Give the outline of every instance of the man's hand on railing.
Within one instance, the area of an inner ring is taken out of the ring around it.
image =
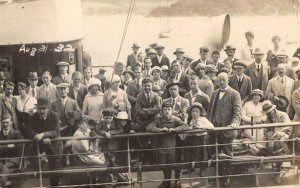
[[[137,133],[133,130],[130,130],[129,133],[130,134],[132,134]]]
[[[168,132],[168,128],[164,127],[165,128],[162,128],[158,131],[163,132]]]
[[[233,128],[238,128],[238,124],[230,124],[229,126]]]
[[[176,129],[172,128],[169,128],[168,131],[169,133],[176,132]]]
[[[111,134],[109,132],[105,132],[105,134],[108,139],[112,138]]]
[[[44,133],[38,133],[40,134],[36,134],[33,138],[34,141],[41,141],[44,137]]]
[[[43,143],[46,145],[50,145],[51,144],[51,140],[49,138],[45,138],[44,140],[43,138]]]

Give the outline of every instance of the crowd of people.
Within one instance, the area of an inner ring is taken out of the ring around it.
[[[80,165],[95,165],[104,166],[127,165],[128,161],[124,152],[113,153],[119,150],[126,150],[127,146],[124,139],[111,139],[113,135],[143,132],[166,133],[155,140],[145,136],[137,140],[139,149],[157,148],[158,160],[154,163],[167,164],[187,161],[191,162],[204,161],[216,157],[215,149],[210,147],[197,147],[218,141],[220,145],[218,155],[231,158],[233,154],[232,143],[235,138],[241,138],[249,141],[248,148],[252,155],[277,155],[281,153],[289,154],[291,151],[287,139],[300,135],[299,128],[286,126],[273,128],[238,131],[234,129],[243,125],[267,123],[286,123],[300,120],[300,68],[299,61],[300,53],[295,52],[294,57],[290,59],[286,51],[280,47],[280,36],[271,37],[274,47],[265,53],[253,43],[254,35],[251,31],[245,33],[247,44],[241,51],[242,57],[238,59],[235,54],[236,48],[230,44],[225,47],[227,58],[221,61],[219,51],[211,51],[206,47],[200,47],[199,59],[195,60],[180,47],[174,51],[175,58],[172,62],[164,53],[164,46],[153,43],[141,53],[139,44],[132,44],[133,53],[128,56],[126,64],[115,61],[113,75],[107,75],[105,69],[100,68],[98,75],[93,75],[91,67],[84,67],[82,72],[68,72],[69,62],[58,62],[59,75],[53,76],[48,70],[39,75],[36,71],[28,74],[28,84],[19,81],[16,85],[7,79],[4,73],[0,71],[0,89],[1,93],[0,104],[1,129],[0,140],[31,139],[39,143],[38,149],[34,143],[26,144],[24,155],[30,157],[44,152],[51,171],[61,166],[70,164],[69,153],[81,154],[72,156],[71,162]],[[19,167],[22,147],[18,144],[1,145],[1,159],[9,157],[1,162],[2,174],[9,174]],[[232,166],[225,162],[220,169],[221,186],[226,187],[229,183],[228,175],[232,174]],[[95,139],[85,140],[51,141],[55,138],[69,136],[79,137],[84,136],[94,137],[98,135],[108,138],[103,140]],[[210,132],[184,133],[188,130],[200,129],[209,130],[215,127],[231,127],[232,130],[224,131],[217,134]],[[139,152],[139,160],[144,164],[153,163],[154,158],[151,151]],[[171,169],[167,168],[163,171],[165,181],[159,186],[167,188],[171,186]],[[50,185],[55,186],[59,184],[59,177],[53,173],[50,178]],[[175,170],[175,185],[180,187],[181,170]],[[0,186],[10,186],[11,182],[5,176],[1,176]],[[28,162],[36,169],[38,168],[38,159],[31,157]],[[200,169],[200,175],[204,176],[204,165]],[[300,152],[299,143],[296,143],[296,153]],[[44,83],[38,87],[38,79]],[[18,95],[12,95],[16,87]],[[281,164],[277,163],[279,172]],[[274,179],[280,184],[280,179]],[[270,141],[268,144],[261,141]]]

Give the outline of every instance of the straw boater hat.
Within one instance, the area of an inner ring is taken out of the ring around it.
[[[266,114],[270,112],[277,107],[275,106],[277,105],[273,105],[271,101],[269,100],[265,100],[262,104],[262,112]]]
[[[181,54],[185,53],[182,48],[178,48],[175,50],[176,51],[172,53],[175,55],[178,53],[183,53]]]
[[[56,88],[68,88],[69,87],[69,83],[61,83],[57,85]]]
[[[264,55],[264,52],[259,48],[255,48],[254,52],[251,54],[256,55]]]
[[[62,61],[60,62],[59,62],[55,65],[60,66],[69,66],[69,63],[67,62]]]
[[[154,70],[160,70],[158,71],[162,72],[162,69],[158,66],[154,66],[150,71],[151,76]]]
[[[236,50],[236,48],[231,45],[226,45],[226,49],[225,47],[224,51],[232,50]]]
[[[259,89],[255,89],[251,92],[251,96],[253,96],[255,94],[260,95],[262,99],[264,96],[263,91]]]
[[[190,114],[192,109],[195,108],[199,108],[201,112],[201,116],[206,116],[206,111],[200,103],[196,102],[194,104],[190,106],[187,110],[187,113]]]

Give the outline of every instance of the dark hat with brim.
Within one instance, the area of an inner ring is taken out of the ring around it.
[[[182,48],[177,48],[173,53],[175,56],[177,53],[181,53],[181,54],[185,53]]]
[[[231,45],[227,45],[225,49],[223,50],[225,51],[232,50],[236,50],[236,48],[235,48]]]
[[[289,103],[288,99],[284,96],[278,96],[278,99],[280,100],[277,100],[274,102],[278,109],[286,109],[288,107]]]
[[[165,47],[161,45],[158,45],[154,48],[155,50],[160,49],[164,49]]]
[[[46,98],[38,98],[37,101],[37,107],[49,107],[50,105],[50,103],[48,99]]]
[[[206,116],[207,112],[206,114],[206,111],[200,103],[196,102],[190,106],[187,110],[187,113],[190,114],[192,109],[195,108],[199,108],[201,112],[201,116]]]
[[[99,73],[105,73],[107,71],[105,69],[101,68],[99,69]]]
[[[172,107],[172,104],[166,101],[162,103],[162,108],[168,107]]]
[[[173,86],[176,85],[179,87],[181,86],[181,82],[174,82],[173,81],[169,82],[166,86],[166,89],[168,89]]]
[[[116,110],[115,110],[111,108],[107,108],[109,109],[105,109],[102,111],[102,115],[105,116],[115,116],[117,114]]]
[[[140,48],[140,47],[137,43],[133,43],[132,48]]]
[[[134,80],[135,76],[134,72],[129,70],[126,70],[122,73],[124,77],[126,73],[129,73],[132,77]]]
[[[154,82],[148,77],[147,77],[142,80],[142,84],[149,83],[149,82],[152,83]]]
[[[184,54],[183,56],[185,59],[189,61],[193,61],[193,58],[188,54]]]
[[[276,106],[275,104],[274,106],[270,100],[267,100],[263,102],[262,105],[262,112],[266,114],[270,112],[277,107]]]
[[[37,74],[37,72],[30,72],[28,78],[30,80],[40,79],[39,78]]]
[[[296,70],[295,73],[298,74],[300,72],[300,68]]]

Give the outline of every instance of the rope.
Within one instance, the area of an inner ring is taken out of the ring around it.
[[[128,28],[131,18],[133,10],[135,4],[135,0],[131,0],[128,12],[126,21],[124,29],[123,34],[120,45],[116,61],[118,61],[123,45],[127,32]]]

